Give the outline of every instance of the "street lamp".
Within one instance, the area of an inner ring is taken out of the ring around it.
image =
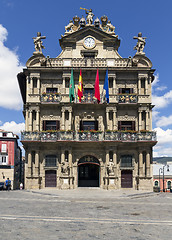
[[[159,171],[159,184],[160,182],[160,173],[163,173],[163,192],[165,192],[164,183],[164,168],[167,167],[167,171],[171,170],[169,169],[169,165],[163,165],[163,168],[160,168]]]

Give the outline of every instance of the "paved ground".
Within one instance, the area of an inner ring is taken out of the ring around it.
[[[63,191],[51,189],[30,191],[20,191],[0,192],[0,239],[3,240],[52,240],[67,240],[74,239],[87,240],[91,239],[124,240],[164,240],[171,239],[172,233],[172,193],[153,193],[133,191],[110,191],[95,189],[80,188],[76,190]]]

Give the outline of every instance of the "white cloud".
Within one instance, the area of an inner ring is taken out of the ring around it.
[[[165,126],[172,125],[172,115],[171,115],[167,117],[165,116],[163,116],[156,119],[158,119],[160,120],[157,120],[156,125],[157,127],[161,127]]]
[[[158,74],[154,76],[156,77],[155,78],[153,82],[152,83],[152,87],[154,87],[158,84],[160,80],[159,79],[159,74]]]
[[[170,91],[166,93],[162,96],[152,95],[152,102],[154,106],[155,104],[155,109],[157,109],[167,107],[171,102],[172,104],[172,90],[170,90]]]
[[[158,132],[157,133],[157,138],[158,142],[156,146],[153,149],[153,156],[156,157],[168,156],[172,156],[172,129],[163,130],[163,129],[159,127],[154,129],[154,131]]]
[[[163,91],[168,88],[165,86],[160,86],[156,88],[156,91]]]
[[[21,134],[19,133],[25,129],[25,124],[23,123],[17,123],[13,121],[9,122],[5,122],[2,126],[1,124],[0,129],[7,131],[10,131],[16,134]]]
[[[22,108],[22,101],[17,79],[17,74],[22,71],[23,66],[20,65],[19,59],[15,51],[13,51],[8,48],[4,45],[4,43],[7,39],[8,32],[7,31],[0,23],[0,86],[1,84],[0,91],[0,107],[5,107],[3,108],[19,110]]]

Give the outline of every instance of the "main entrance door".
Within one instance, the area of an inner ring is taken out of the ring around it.
[[[47,170],[45,173],[45,187],[56,187],[56,181],[57,177],[56,176],[56,170]]]
[[[121,173],[121,188],[132,188],[133,186],[133,182],[132,171],[130,170],[122,170]]]
[[[99,187],[99,171],[100,167],[99,166],[99,162],[95,157],[91,156],[86,156],[82,158],[81,158],[78,164],[78,186],[81,187]]]

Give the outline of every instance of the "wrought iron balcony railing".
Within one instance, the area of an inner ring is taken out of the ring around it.
[[[133,142],[156,141],[156,132],[151,131],[145,132],[130,132],[110,131],[106,132],[88,131],[60,131],[58,132],[22,132],[21,135],[21,141],[36,141],[43,142],[70,141],[80,141],[78,142],[86,141],[90,142],[91,141],[108,141],[129,142]]]
[[[120,94],[122,95],[118,95],[118,103],[137,103],[138,101],[138,96],[134,94]]]
[[[41,102],[56,102],[54,103],[60,102],[62,98],[61,99],[61,95],[53,93],[44,93],[46,94],[42,94],[41,97]]]

